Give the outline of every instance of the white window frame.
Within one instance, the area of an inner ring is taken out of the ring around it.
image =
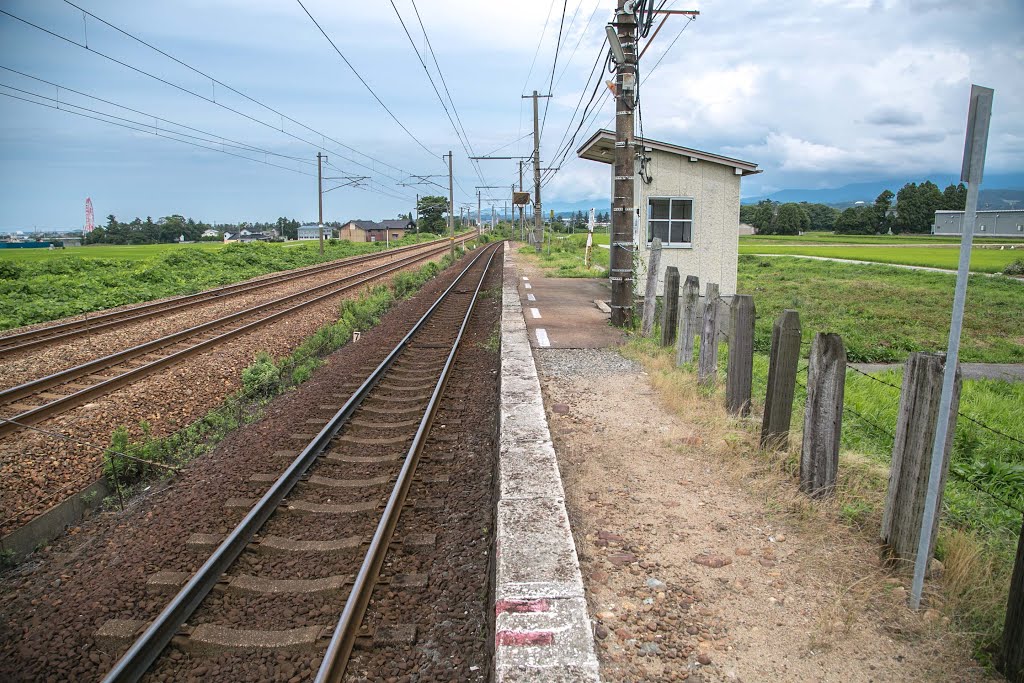
[[[691,196],[647,196],[645,233],[647,246],[651,244],[653,238],[651,224],[651,200],[668,200],[670,209],[669,218],[669,236],[671,236],[672,222],[690,223],[690,242],[680,242],[662,241],[662,247],[673,249],[693,249],[693,234],[695,226],[696,204],[695,198]],[[689,219],[672,217],[672,201],[689,201],[691,209]]]

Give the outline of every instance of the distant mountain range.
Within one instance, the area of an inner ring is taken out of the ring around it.
[[[745,197],[740,202],[744,204],[754,204],[766,198],[779,203],[791,202],[801,202],[822,203],[844,208],[859,202],[872,203],[879,194],[886,189],[896,192],[908,182],[923,182],[922,177],[894,179],[850,184],[835,188],[817,189],[787,189],[756,197]],[[979,208],[984,209],[1010,208],[1010,204],[1005,201],[1016,202],[1015,208],[1024,208],[1024,173],[1016,174],[993,174],[985,178],[979,198]],[[957,176],[930,179],[941,189],[955,181]]]

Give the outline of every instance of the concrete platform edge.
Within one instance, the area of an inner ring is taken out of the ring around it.
[[[505,250],[501,343],[501,399],[499,481],[500,491],[497,506],[497,559],[495,595],[495,637],[494,680],[498,683],[521,681],[552,682],[600,681],[599,670],[584,593],[581,573],[564,503],[564,493],[545,414],[538,375],[530,346],[518,288],[518,276],[510,259],[510,249]]]

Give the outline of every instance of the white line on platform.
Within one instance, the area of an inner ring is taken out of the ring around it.
[[[536,301],[535,295],[531,293],[528,293],[527,295],[527,299],[530,301]]]
[[[540,319],[542,317],[540,312],[538,308],[535,307],[531,307],[530,309],[532,317],[536,319]]]
[[[524,276],[521,278],[525,281],[529,281],[529,277],[528,276]]]
[[[535,330],[538,343],[539,346],[544,347],[550,347],[551,344],[546,331],[544,328],[537,328]]]
[[[532,289],[532,285],[528,282],[527,281],[524,285],[524,288],[527,289]]]

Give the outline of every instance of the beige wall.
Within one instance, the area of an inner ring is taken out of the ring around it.
[[[345,240],[356,242],[366,242],[366,235],[364,230],[350,223],[344,225],[339,230],[339,238]]]
[[[663,247],[658,288],[659,297],[663,292],[664,269],[671,265],[679,268],[681,284],[689,274],[699,276],[702,295],[708,282],[718,283],[721,296],[730,296],[736,293],[739,229],[740,179],[733,167],[706,161],[691,162],[688,157],[656,151],[648,152],[652,159],[649,166],[653,181],[650,185],[638,181],[640,216],[637,235],[642,263],[638,271],[637,293],[643,295],[646,284],[646,266],[649,256],[647,240],[647,197],[688,197],[693,199],[692,248]]]

